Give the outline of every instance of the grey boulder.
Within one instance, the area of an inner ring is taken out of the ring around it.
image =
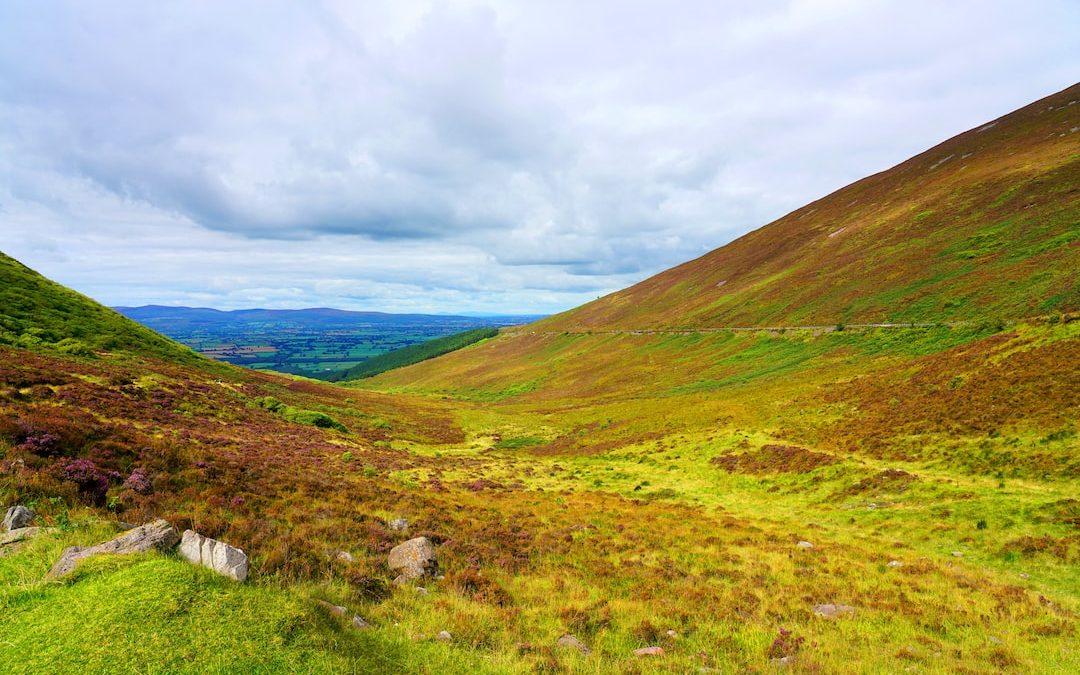
[[[70,547],[64,550],[59,560],[55,563],[48,576],[54,578],[65,576],[74,570],[77,562],[91,556],[103,554],[120,554],[145,553],[152,550],[167,551],[175,546],[180,537],[175,528],[165,520],[160,519],[132,529],[112,540],[88,548]]]
[[[7,532],[28,527],[36,516],[35,512],[21,505],[18,505],[8,508],[3,521],[3,531]]]
[[[425,537],[418,537],[407,541],[395,547],[389,552],[388,565],[391,570],[399,572],[399,576],[394,581],[399,583],[428,576],[435,576],[438,572],[438,564],[434,544]]]
[[[249,562],[247,555],[240,549],[211,538],[205,537],[191,530],[185,530],[178,551],[179,555],[190,562],[206,567],[224,576],[237,581],[243,581],[247,578]]]

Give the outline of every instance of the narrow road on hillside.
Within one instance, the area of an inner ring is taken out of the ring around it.
[[[507,330],[502,334],[510,336],[531,335],[684,335],[707,333],[736,332],[754,332],[777,333],[802,330],[817,332],[834,332],[838,330],[855,330],[879,328],[923,328],[941,326],[951,327],[973,325],[975,321],[955,321],[951,322],[919,323],[917,322],[893,323],[845,324],[841,327],[837,325],[810,325],[751,327],[724,327],[653,329],[611,329],[539,331]]]

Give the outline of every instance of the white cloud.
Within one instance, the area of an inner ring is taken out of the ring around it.
[[[1080,58],[1072,28],[1080,22],[1080,8],[1067,0],[935,3],[804,0],[762,3],[554,2],[214,3],[60,2],[6,3],[0,15],[0,247],[34,267],[112,304],[195,303],[221,307],[318,305],[408,311],[556,311],[597,296],[706,251],[853,180],[897,162],[941,140],[1072,83]]]

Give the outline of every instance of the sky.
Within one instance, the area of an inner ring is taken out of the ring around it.
[[[1080,3],[1075,0],[938,0],[572,1],[190,2],[7,0],[0,4],[0,251],[106,304],[294,308],[324,306],[363,310],[447,313],[548,313],[568,309],[710,251],[823,195],[1080,80]]]

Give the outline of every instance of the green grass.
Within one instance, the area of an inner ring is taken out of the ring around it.
[[[371,377],[390,370],[407,366],[443,355],[497,335],[499,330],[495,328],[478,328],[448,336],[434,339],[418,344],[377,355],[342,372],[327,378],[333,381],[347,381]]]
[[[170,555],[101,556],[84,561],[73,576],[61,581],[43,582],[43,576],[66,543],[85,543],[109,536],[109,528],[99,525],[84,530],[38,538],[25,550],[0,560],[0,672],[198,673],[449,672],[486,672],[483,664],[465,663],[452,648],[432,642],[416,643],[395,629],[357,631],[316,606],[319,589],[232,582]]]

